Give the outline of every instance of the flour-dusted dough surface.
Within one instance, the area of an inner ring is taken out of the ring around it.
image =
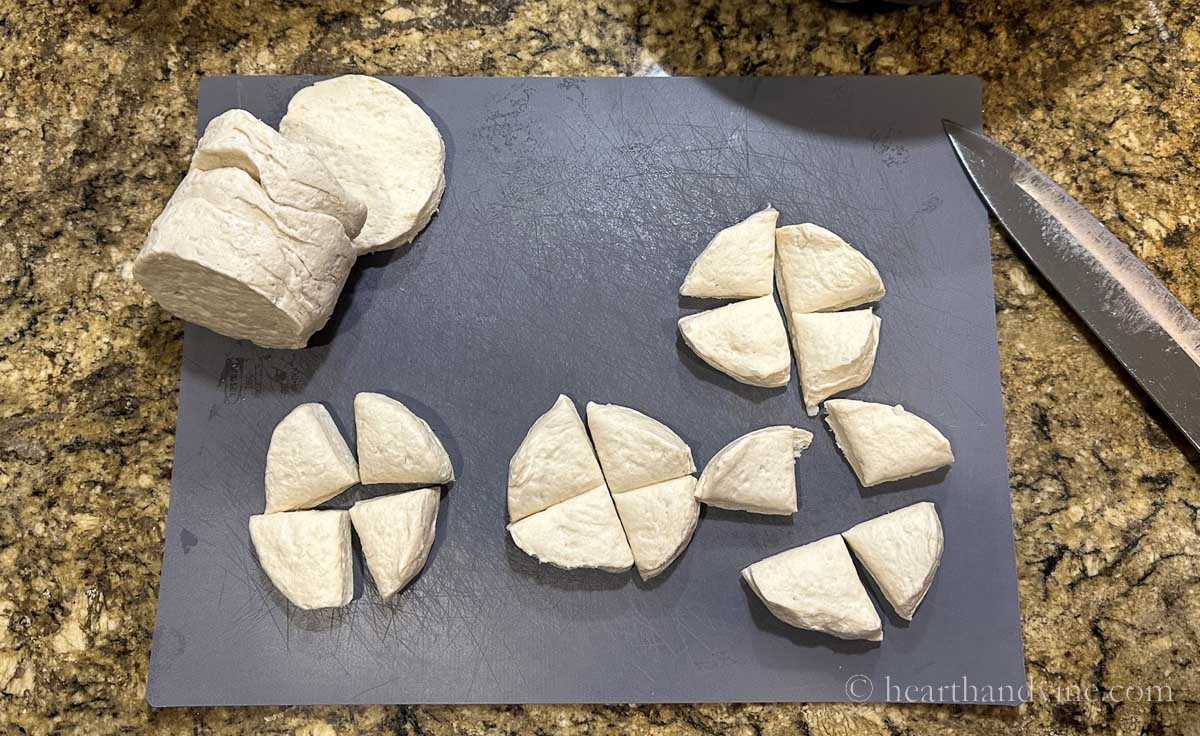
[[[779,214],[774,208],[768,207],[744,220],[719,232],[693,262],[680,289],[680,294],[686,296],[724,298],[748,298],[772,294],[775,242],[775,228]]]
[[[930,588],[940,563],[943,549],[943,532],[935,506],[932,502],[920,502],[861,523],[841,535],[896,611],[903,619],[910,620]]]
[[[772,426],[753,431],[734,440],[723,448],[708,462],[695,488],[695,497],[703,503],[721,508],[762,514],[791,515],[798,510],[794,461],[811,443],[813,436],[811,432],[791,426]]]
[[[366,563],[380,595],[385,601],[406,586],[424,567],[434,540],[440,493],[438,488],[425,488],[356,502],[349,512],[354,529],[359,538]]]
[[[743,383],[761,387],[777,387],[786,385],[790,381],[791,363],[786,327],[773,297],[769,295],[734,303],[681,318],[678,323],[680,332],[686,344],[708,364]]]
[[[594,568],[610,572],[619,572],[629,569],[635,562],[608,488],[602,484],[584,493],[563,501],[533,515],[512,523],[507,527],[515,544],[526,553],[543,562],[565,569]]]
[[[860,579],[841,536],[834,535],[788,550],[753,564],[742,571],[742,577],[773,614],[782,621],[799,628],[827,633],[843,639],[883,640],[881,621]]]
[[[191,163],[193,170],[208,170],[230,167],[242,169],[261,184],[267,195],[276,203],[333,217],[341,222],[348,236],[353,238],[360,232],[367,217],[367,206],[347,194],[332,172],[303,144],[286,138],[268,125],[244,110],[233,108],[210,121],[194,152]]]
[[[696,470],[689,446],[669,428],[657,420],[628,407],[590,402],[587,406],[587,421],[606,482],[614,494],[693,474]]]
[[[158,303],[176,316],[222,334],[272,348],[301,348],[329,319],[356,255],[341,222],[330,216],[280,205],[272,201],[250,175],[236,167],[192,172],[187,175],[153,225],[133,266],[134,277]]]
[[[613,495],[620,520],[631,548],[638,572],[643,580],[648,580],[658,575],[674,562],[687,546],[698,523],[700,506],[694,497],[696,480],[692,475]]]
[[[308,610],[346,606],[353,597],[353,572],[349,513],[339,510],[320,510],[258,515],[251,517],[249,523],[250,537],[260,564],[276,588],[297,607]]]
[[[445,147],[440,133],[429,115],[406,95],[385,81],[361,75],[346,75],[318,82],[295,93],[279,126],[284,136],[305,143],[332,171],[350,195],[366,204],[368,212],[365,224],[353,242],[359,253],[387,249],[409,243],[428,223],[439,204],[444,190]]]
[[[929,422],[907,411],[901,406],[842,399],[826,401],[827,422],[834,432],[836,441],[864,487],[872,486],[922,474],[952,463],[954,459],[949,440]]]
[[[880,300],[886,291],[877,270],[871,261],[837,235],[817,225],[807,223],[779,228],[776,232],[776,281],[784,307],[789,314],[840,310]]]
[[[881,320],[870,308],[843,312],[825,313],[796,313],[788,315],[804,402],[809,416],[818,415],[820,402],[837,393],[861,386],[870,378],[876,358]]]
[[[510,521],[516,521],[604,484],[604,477],[582,420],[570,398],[560,395],[552,407],[534,422],[510,461],[507,496]]]
[[[266,514],[313,507],[337,495],[360,480],[354,457],[328,411],[322,404],[306,403],[295,407],[274,429],[267,454],[265,477]]]
[[[360,481],[364,484],[401,483],[444,484],[453,480],[454,473],[451,461],[441,442],[428,424],[400,402],[381,393],[363,392],[355,395],[354,406]]]

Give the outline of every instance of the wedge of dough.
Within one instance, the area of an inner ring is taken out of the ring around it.
[[[356,502],[348,513],[359,538],[366,563],[380,595],[385,601],[406,586],[424,567],[434,540],[440,493],[438,488],[425,488]]]
[[[508,529],[516,545],[525,552],[542,562],[565,569],[594,568],[610,572],[619,572],[629,569],[635,562],[607,486],[602,484],[585,493],[575,496],[509,525]]]
[[[249,523],[250,537],[260,564],[276,588],[297,607],[305,610],[340,607],[349,603],[353,595],[353,572],[349,513],[341,510],[320,510],[251,516]]]
[[[690,447],[664,424],[640,412],[623,406],[590,402],[587,406],[587,421],[607,484],[614,494],[620,493],[693,474],[695,469]]]
[[[933,502],[920,502],[861,523],[842,534],[847,544],[871,576],[898,615],[910,621],[929,589],[939,566],[943,549],[943,535],[939,517]]]
[[[335,496],[360,480],[354,457],[326,408],[317,402],[298,405],[273,430],[267,455],[265,476],[266,514],[313,507]]]
[[[507,496],[510,521],[516,521],[604,484],[604,477],[582,420],[570,398],[560,394],[553,407],[535,421],[510,461]]]
[[[840,535],[834,535],[788,550],[753,564],[742,571],[742,577],[773,615],[793,627],[826,633],[844,639],[883,640],[881,621],[860,579],[845,545]]]
[[[790,325],[804,402],[809,416],[817,416],[820,402],[837,393],[861,386],[870,379],[875,361],[881,320],[869,308],[844,312],[824,313],[797,313],[789,315]]]
[[[742,298],[765,296],[772,293],[775,243],[775,228],[779,214],[773,207],[767,207],[739,223],[721,230],[708,244],[692,264],[680,289],[680,295],[695,297]]]
[[[451,461],[442,444],[428,424],[409,410],[404,404],[380,393],[363,392],[355,395],[354,404],[360,482],[364,484],[397,483],[445,484],[453,480],[454,473]]]
[[[348,195],[331,171],[304,144],[290,140],[245,110],[235,109],[221,114],[209,122],[193,154],[191,167],[197,171],[231,167],[244,170],[262,186],[268,196],[276,203],[303,210],[326,214],[340,221],[349,238],[353,238],[360,232],[367,217],[366,205]]]
[[[764,514],[791,515],[798,510],[794,461],[811,443],[813,436],[811,432],[791,426],[771,426],[745,434],[726,445],[708,463],[695,487],[695,497],[703,503],[720,508]]]
[[[880,300],[884,296],[885,290],[877,269],[871,261],[835,234],[813,223],[780,227],[776,232],[776,281],[784,307],[789,314],[840,310]]]
[[[133,265],[133,276],[157,302],[174,315],[222,334],[272,348],[301,348],[329,319],[356,255],[342,224],[333,217],[277,204],[268,197],[258,182],[241,169],[224,168],[207,171],[192,170],[185,178],[153,225]]]
[[[696,480],[692,475],[613,495],[613,499],[639,574],[643,580],[648,580],[658,575],[674,562],[687,546],[698,523],[700,506],[694,497]]]
[[[681,335],[689,347],[708,364],[743,383],[761,387],[783,387],[790,381],[791,363],[786,328],[773,297],[769,295],[734,303],[681,318],[678,323]]]
[[[825,402],[828,424],[834,432],[837,445],[842,450],[862,485],[868,487],[922,474],[953,463],[954,458],[949,441],[929,422],[907,411],[901,406],[842,399]]]
[[[331,170],[349,194],[369,208],[365,224],[353,241],[359,253],[394,248],[411,241],[428,223],[439,204],[445,187],[444,169],[445,149],[442,137],[429,115],[400,90],[381,80],[361,75],[346,75],[318,82],[295,93],[279,126],[284,136],[305,143]]]

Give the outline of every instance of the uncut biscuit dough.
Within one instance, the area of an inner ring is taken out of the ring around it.
[[[354,457],[326,408],[319,403],[306,403],[296,407],[274,428],[267,454],[265,476],[266,514],[313,507],[335,496],[359,481],[358,469]]]
[[[901,406],[842,399],[826,401],[827,423],[834,432],[837,445],[843,452],[862,485],[866,487],[919,475],[953,463],[954,458],[950,443],[931,423],[907,411]]]
[[[346,75],[318,82],[295,93],[279,126],[284,136],[304,143],[330,168],[349,195],[365,203],[369,211],[363,229],[353,240],[359,253],[394,248],[409,242],[426,226],[437,209],[444,190],[445,145],[437,126],[426,112],[399,89],[379,79],[358,75]]]
[[[694,497],[696,480],[692,475],[616,494],[613,498],[639,573],[643,580],[648,580],[658,575],[671,565],[687,546],[698,523],[700,506]]]
[[[734,440],[719,451],[707,464],[695,489],[695,497],[703,503],[721,508],[762,514],[791,515],[798,510],[794,461],[811,443],[813,436],[811,432],[791,426],[772,426],[753,431]]]
[[[931,586],[941,560],[943,549],[943,531],[935,506],[932,502],[920,502],[861,523],[842,534],[843,538],[896,611],[903,619],[910,620]]]
[[[602,484],[585,493],[575,496],[509,525],[508,529],[515,544],[526,553],[540,561],[563,569],[594,568],[609,572],[619,572],[629,569],[635,562],[608,488]]]
[[[885,290],[877,269],[869,259],[831,231],[810,223],[779,228],[776,232],[776,281],[784,308],[789,314],[840,310],[880,300],[884,296]]]
[[[552,407],[534,422],[510,461],[507,496],[510,521],[517,521],[560,502],[604,484],[604,477],[582,420],[570,398],[560,395]]]
[[[790,381],[791,363],[786,327],[773,297],[769,295],[727,305],[681,318],[678,322],[680,332],[686,344],[708,364],[743,383],[761,387],[777,387],[786,385]]]
[[[587,421],[605,479],[611,491],[615,494],[695,473],[695,467],[690,448],[669,428],[661,422],[631,408],[615,405],[589,402],[587,406]]]
[[[364,484],[396,483],[446,484],[454,479],[454,473],[451,461],[441,442],[427,423],[408,409],[403,403],[379,393],[363,392],[355,395],[354,406],[360,481]]]
[[[779,214],[774,208],[768,207],[744,220],[719,232],[693,262],[680,289],[680,295],[696,297],[743,298],[764,296],[772,293],[775,244],[775,228]]]
[[[249,523],[250,537],[260,564],[274,585],[287,599],[300,608],[308,610],[346,606],[353,597],[353,572],[349,513],[340,510],[292,512],[251,516]]]
[[[804,402],[809,416],[817,416],[820,402],[837,393],[858,387],[866,383],[872,374],[878,345],[881,319],[868,308],[843,312],[825,313],[798,313],[789,315],[790,325]]]
[[[435,537],[436,522],[441,492],[436,488],[424,488],[357,502],[349,511],[354,529],[358,536],[369,571],[381,596],[385,601],[402,589],[424,568]]]

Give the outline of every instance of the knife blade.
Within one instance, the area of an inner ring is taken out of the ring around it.
[[[1157,405],[1168,415],[1187,440],[1200,451],[1200,322],[1128,248],[1081,205],[1036,168],[986,136],[948,120],[943,125],[957,155],[973,185],[1013,241]]]

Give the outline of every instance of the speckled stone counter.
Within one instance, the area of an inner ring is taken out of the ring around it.
[[[996,0],[941,3],[925,8],[847,7],[811,1],[640,5],[549,0],[450,0],[430,5],[315,0],[290,9],[271,3],[104,0],[89,3],[0,0],[0,733],[478,733],[491,732],[807,734],[1081,732],[1200,733],[1200,462],[998,234],[992,239],[1026,656],[1034,700],[1021,708],[818,705],[407,708],[403,707],[151,710],[143,701],[173,450],[181,324],[158,309],[129,277],[130,264],[150,223],[182,175],[192,146],[197,82],[204,75],[239,73],[536,74],[687,74],[974,73],[984,78],[987,129],[1055,177],[1131,245],[1193,311],[1200,311],[1200,23],[1200,2]]]

